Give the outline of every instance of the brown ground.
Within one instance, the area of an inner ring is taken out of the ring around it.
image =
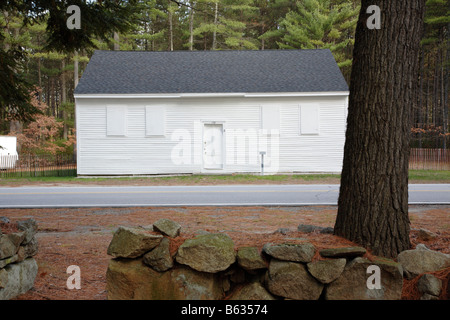
[[[197,230],[225,232],[233,239],[237,247],[245,245],[255,245],[261,248],[264,243],[290,240],[296,237],[306,238],[319,249],[333,247],[355,245],[344,239],[331,235],[307,234],[296,231],[298,224],[310,224],[327,227],[333,226],[337,210],[336,207],[184,207],[162,208],[151,207],[147,208],[94,208],[72,209],[0,209],[0,216],[6,216],[13,221],[34,218],[38,223],[39,228],[37,236],[40,251],[35,257],[38,263],[39,269],[34,288],[17,299],[31,300],[106,300],[106,271],[109,259],[106,251],[115,229],[118,225],[135,226],[143,226],[151,224],[161,218],[169,218],[182,224],[182,234],[171,245],[180,245],[184,238],[189,237]],[[432,249],[450,254],[450,206],[410,206],[411,230],[411,240],[413,245],[422,242]],[[78,265],[81,270],[81,290],[70,290],[66,288],[66,282],[69,275],[66,271],[69,265]],[[424,228],[438,234],[438,239],[430,241],[422,241],[417,238],[418,228]],[[413,288],[404,293],[404,298],[419,298]],[[287,228],[291,231],[285,235],[273,232],[279,228]],[[448,277],[448,270],[442,277]]]

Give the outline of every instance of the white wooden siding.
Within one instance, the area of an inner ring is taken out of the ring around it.
[[[347,96],[324,97],[222,98],[140,99],[76,98],[77,128],[77,158],[79,175],[137,175],[144,174],[256,172],[260,171],[260,151],[267,151],[265,162],[265,172],[270,172],[270,161],[274,165],[273,172],[340,172],[342,163],[347,107]],[[204,123],[223,123],[224,133],[224,167],[220,170],[204,170],[202,164],[202,132]],[[124,136],[107,136],[106,110],[109,105],[126,105],[126,119],[127,125]],[[317,103],[319,107],[319,135],[300,135],[301,114],[299,106],[306,103]],[[152,106],[164,111],[165,125],[163,126],[165,135],[149,135],[146,112]],[[279,130],[261,132],[262,118],[262,110],[266,107],[279,109]]]

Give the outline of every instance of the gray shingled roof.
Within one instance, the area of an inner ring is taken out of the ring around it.
[[[252,51],[184,51],[162,52],[124,51],[95,51],[76,89],[74,94],[137,94],[170,93],[223,93],[304,92],[348,91],[348,86],[330,51],[326,50],[274,50]]]

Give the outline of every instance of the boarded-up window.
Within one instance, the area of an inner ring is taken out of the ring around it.
[[[305,135],[314,135],[319,134],[319,104],[305,104],[300,106],[300,134]]]
[[[161,136],[165,135],[165,108],[161,106],[146,106],[146,136]]]
[[[262,109],[262,129],[274,129],[279,130],[280,128],[280,111],[278,106],[263,106]]]
[[[126,117],[127,105],[112,105],[107,107],[107,136],[124,136],[126,133]]]

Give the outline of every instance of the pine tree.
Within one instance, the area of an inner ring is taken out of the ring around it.
[[[350,74],[352,59],[352,49],[354,42],[354,34],[359,8],[351,2],[333,3],[329,0],[305,0],[297,2],[296,9],[288,12],[285,17],[280,23],[280,29],[275,32],[281,35],[281,41],[278,42],[278,46],[283,49],[330,49],[334,56],[337,62],[347,79]]]
[[[31,22],[38,23],[46,20],[47,24],[45,43],[45,50],[49,51],[54,50],[66,52],[72,52],[81,48],[91,48],[95,45],[91,39],[100,38],[106,41],[111,31],[124,32],[128,30],[134,13],[134,5],[137,0],[119,1],[121,2],[109,1],[89,2],[82,0],[72,0],[71,4],[80,6],[82,14],[82,28],[72,30],[67,28],[66,24],[67,16],[67,5],[65,1],[40,0],[36,1],[4,1],[0,2],[1,23],[0,42],[4,43],[9,36],[8,26],[9,22],[8,15],[19,17],[22,26],[29,26]],[[23,121],[31,119],[33,114],[40,112],[30,101],[29,92],[32,88],[32,84],[26,79],[21,71],[26,69],[27,55],[23,47],[18,45],[0,46],[0,76],[2,80],[0,84],[0,108],[2,117],[6,115]]]
[[[257,40],[249,37],[246,33],[248,20],[258,9],[252,5],[252,0],[198,0],[197,7],[201,13],[197,14],[198,18],[205,20],[192,30],[195,37],[203,36],[203,50],[210,49],[214,50],[223,49],[258,49]],[[210,42],[210,46],[206,45]]]

